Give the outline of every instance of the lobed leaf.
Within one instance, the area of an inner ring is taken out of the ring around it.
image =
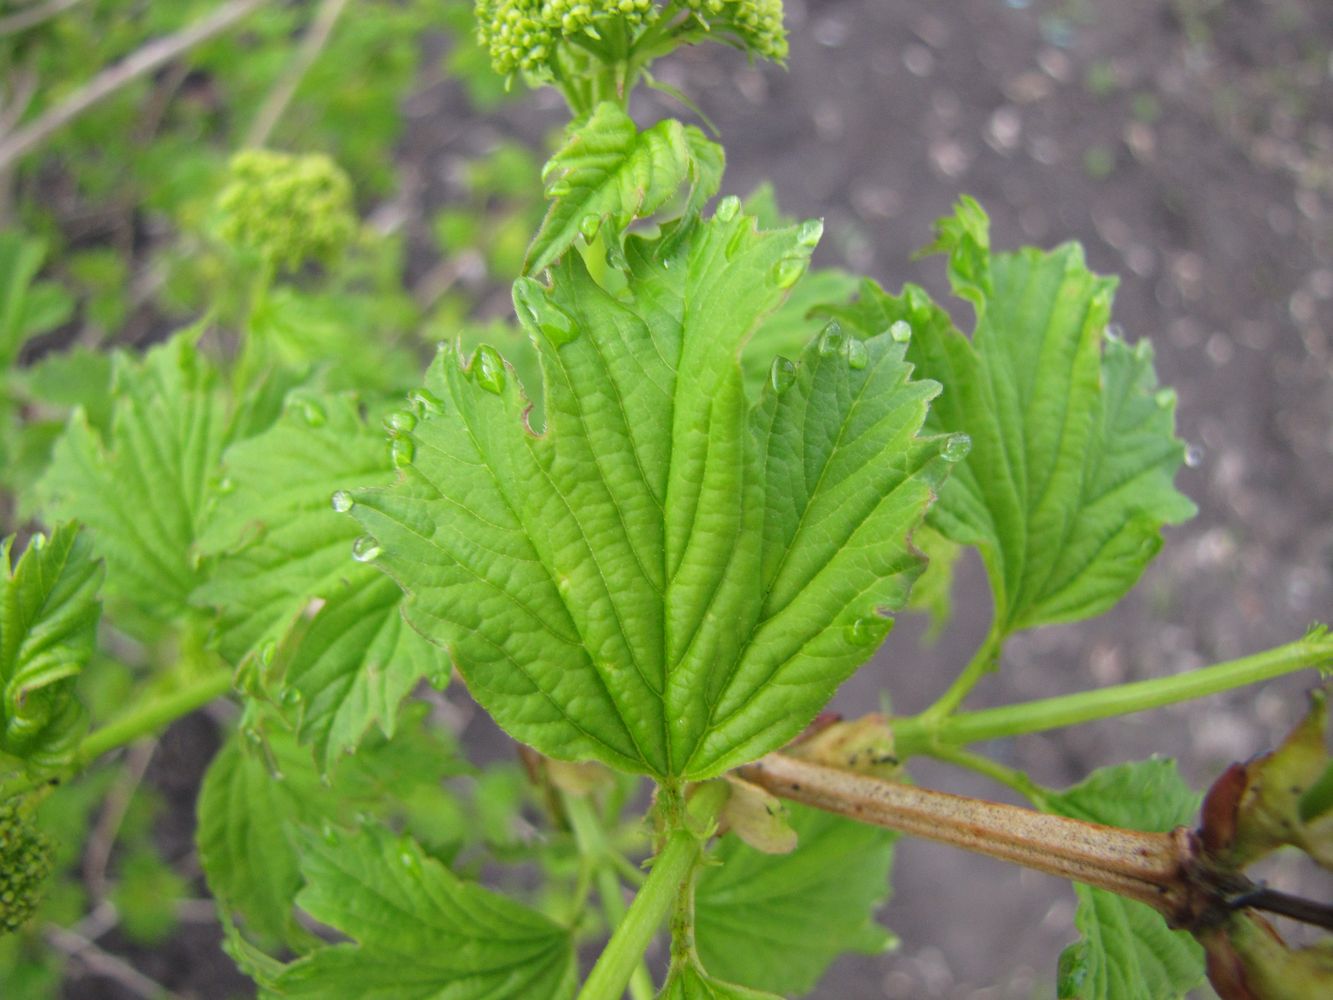
[[[878,953],[890,947],[893,937],[873,919],[875,911],[887,899],[894,833],[803,806],[789,804],[791,819],[798,836],[796,850],[782,856],[762,853],[732,837],[723,838],[714,856],[720,864],[703,869],[698,880],[695,905],[696,943],[705,967],[722,978],[786,995],[808,993],[837,956],[847,952]]]
[[[1075,885],[1079,903],[1074,922],[1084,939],[1068,948],[1060,959],[1059,997],[1083,1000],[1108,1000],[1128,996],[1150,996],[1164,1000],[1182,997],[1204,979],[1203,951],[1188,933],[1170,930],[1161,915],[1147,906],[1102,890]],[[1099,769],[1078,786],[1046,796],[1046,806],[1051,812],[1099,823],[1147,831],[1164,831],[1193,821],[1200,798],[1185,785],[1172,761],[1154,760]]]
[[[114,362],[112,427],[105,439],[91,424],[83,408],[76,409],[53,451],[51,465],[38,486],[49,517],[74,518],[86,524],[96,549],[106,559],[108,591],[124,599],[153,621],[168,620],[185,609],[189,595],[202,578],[193,548],[205,522],[220,455],[228,436],[226,405],[213,370],[197,351],[188,332],[152,349],[140,362],[118,354]]]
[[[719,188],[723,158],[721,147],[705,138],[698,129],[668,118],[640,133],[631,117],[614,102],[603,102],[571,132],[564,145],[542,169],[550,207],[529,248],[523,270],[524,274],[539,273],[553,263],[582,235],[589,240],[603,223],[610,222],[617,238],[632,221],[652,215],[672,199],[683,184],[689,184],[685,210],[698,211]]]
[[[41,240],[26,237],[16,232],[0,233],[0,370],[6,370],[13,364],[25,342],[31,337],[64,323],[73,312],[74,300],[63,287],[53,282],[39,282],[35,280],[46,255],[46,249]]]
[[[896,298],[867,282],[858,305],[839,314],[867,330],[893,329],[912,343],[907,356],[922,375],[942,381],[949,389],[932,408],[930,427],[969,434],[973,445],[967,460],[945,486],[930,520],[950,539],[980,549],[996,603],[996,628],[1000,635],[1043,624],[1079,620],[1106,610],[1128,591],[1160,547],[1160,528],[1192,517],[1195,507],[1171,485],[1185,450],[1173,433],[1175,393],[1158,387],[1147,341],[1130,347],[1107,328],[1114,281],[1087,271],[1080,246],[1067,244],[1047,253],[1030,248],[1014,253],[990,253],[986,216],[974,201],[962,199],[954,216],[941,221],[935,249],[947,251],[953,290],[975,306],[976,326],[970,342],[921,289],[909,285]]]
[[[683,962],[673,965],[667,981],[658,995],[659,1000],[781,1000],[776,995],[716,979],[707,973],[694,962]]]
[[[428,855],[410,837],[397,837],[378,825],[366,825],[350,835],[305,836],[301,869],[307,883],[297,899],[302,908],[317,920],[353,938],[356,943],[326,946],[289,965],[273,984],[276,994],[287,997],[405,1000],[448,997],[452,1000],[511,997],[551,1000],[572,996],[578,972],[569,932],[543,916],[499,894],[463,881]]]
[[[100,611],[98,594],[104,567],[93,557],[90,543],[75,524],[58,525],[49,536],[35,535],[15,565],[10,562],[14,535],[0,542],[0,693],[0,751],[39,767],[55,766],[70,758],[84,729],[85,714],[75,692],[75,681],[93,654]]]
[[[396,488],[355,491],[352,512],[374,539],[379,564],[404,587],[408,622],[448,650],[480,703],[515,737],[558,759],[588,758],[661,777],[703,778],[750,760],[790,739],[881,641],[921,564],[906,542],[963,441],[917,438],[935,384],[910,382],[902,346],[885,337],[853,343],[833,329],[809,346],[799,364],[779,360],[763,400],[747,405],[738,356],[747,335],[799,278],[819,234],[816,224],[763,233],[733,208],[692,229],[668,254],[657,240],[632,237],[626,249],[625,295],[613,296],[596,283],[575,253],[553,268],[551,288],[523,278],[514,286],[517,312],[541,349],[546,425],[541,435],[525,424],[529,403],[499,354],[483,345],[467,360],[444,348],[429,372],[426,395],[435,401],[412,433],[414,459]]]

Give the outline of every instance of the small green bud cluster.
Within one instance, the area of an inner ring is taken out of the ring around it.
[[[610,18],[620,18],[632,34],[657,15],[652,0],[477,0],[475,7],[479,43],[488,50],[495,72],[505,76],[521,71],[540,78],[547,74],[547,67],[559,43],[582,33],[596,39],[601,37],[597,24]]]
[[[295,269],[308,260],[327,262],[338,257],[355,235],[357,227],[350,179],[330,157],[320,154],[294,155],[265,150],[247,150],[234,155],[229,168],[229,181],[218,198],[219,234],[233,245],[256,253],[279,268]]]
[[[683,0],[684,5],[696,14],[703,23],[732,30],[749,50],[766,58],[781,62],[788,55],[788,45],[783,23],[783,10],[781,0]]]
[[[0,805],[0,934],[16,931],[30,918],[40,899],[41,888],[51,871],[52,847],[49,838],[37,831],[19,811],[17,803],[11,801]]]

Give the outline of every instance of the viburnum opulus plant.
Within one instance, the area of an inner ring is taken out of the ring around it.
[[[965,749],[966,744],[1136,711],[1331,662],[1333,643],[1320,629],[1286,646],[1183,675],[978,712],[961,706],[1016,632],[1102,613],[1131,588],[1160,546],[1160,529],[1194,513],[1172,482],[1184,449],[1173,433],[1175,393],[1157,384],[1150,348],[1109,332],[1113,280],[1089,272],[1078,247],[993,251],[983,209],[963,197],[932,245],[975,318],[967,334],[923,291],[809,271],[822,223],[783,221],[764,200],[723,195],[723,149],[699,129],[669,118],[642,128],[629,113],[630,92],[673,47],[714,39],[780,61],[787,47],[776,0],[479,1],[479,36],[498,72],[559,88],[574,116],[543,174],[547,211],[512,287],[518,338],[444,342],[415,388],[398,391],[399,347],[319,338],[302,273],[333,262],[357,237],[347,178],[327,159],[250,151],[237,156],[205,233],[251,281],[221,350],[201,324],[137,356],[117,354],[105,400],[73,411],[36,490],[49,531],[0,579],[0,742],[5,768],[0,915],[8,928],[27,918],[48,851],[31,818],[53,786],[108,752],[229,691],[240,704],[235,729],[211,765],[199,799],[199,855],[237,963],[272,997],[748,998],[807,993],[838,954],[888,946],[873,912],[886,893],[895,829],[922,833],[1077,880],[1079,940],[1060,962],[1061,997],[1180,997],[1205,975],[1228,997],[1318,996],[1333,980],[1327,947],[1287,951],[1256,911],[1327,917],[1321,908],[1250,884],[1241,868],[1276,847],[1291,844],[1328,864],[1333,806],[1320,705],[1274,756],[1230,772],[1212,790],[1196,833],[1198,798],[1164,760],[1102,770],[1060,792]],[[936,704],[915,717],[813,722],[838,686],[880,647],[914,588],[944,591],[953,554],[967,545],[981,553],[995,616],[980,650]],[[100,610],[120,634],[175,663],[123,714],[87,731],[74,682],[92,659]],[[519,746],[545,834],[523,841],[510,833],[524,793],[514,769],[474,767],[430,707],[454,674]],[[1037,811],[954,798],[906,785],[904,767],[923,754],[979,770],[1024,793]],[[581,971],[579,947],[595,941],[599,957]],[[541,889],[509,866],[537,866]],[[634,813],[651,784],[647,822]],[[665,958],[650,947],[667,927]]]

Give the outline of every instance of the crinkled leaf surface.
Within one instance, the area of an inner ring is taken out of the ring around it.
[[[1133,995],[1166,999],[1181,997],[1204,979],[1203,949],[1186,933],[1170,930],[1161,916],[1149,907],[1102,890],[1076,885],[1079,902],[1074,923],[1084,938],[1061,955],[1059,996],[1081,1000],[1115,1000]],[[1181,779],[1173,761],[1155,760],[1100,769],[1079,785],[1046,797],[1050,811],[1075,818],[1145,831],[1166,831],[1194,820],[1200,799]]]
[[[775,994],[763,992],[716,979],[692,963],[682,963],[672,968],[665,985],[658,995],[660,1000],[781,1000]]]
[[[661,777],[704,778],[751,759],[789,740],[880,642],[921,565],[906,540],[962,442],[916,437],[935,384],[909,382],[902,346],[885,337],[853,344],[835,333],[812,342],[799,363],[778,362],[769,390],[751,411],[745,398],[738,355],[746,336],[800,276],[818,235],[818,224],[765,233],[735,213],[697,224],[671,255],[638,236],[627,243],[625,295],[606,294],[573,253],[554,268],[552,288],[524,278],[514,287],[519,316],[540,345],[547,421],[540,435],[524,424],[528,401],[497,353],[483,345],[468,362],[445,349],[429,371],[426,393],[437,402],[412,432],[415,460],[392,490],[357,490],[353,514],[377,542],[379,562],[408,591],[403,613],[421,632],[448,648],[478,700],[514,736],[557,758],[589,758]]]
[[[197,351],[190,335],[182,334],[150,351],[141,361],[117,354],[114,365],[112,429],[106,440],[91,426],[83,409],[76,410],[54,449],[50,468],[39,485],[48,516],[76,518],[87,526],[97,551],[107,559],[107,589],[130,602],[151,619],[166,620],[180,612],[200,578],[194,546],[204,523],[220,456],[228,434],[226,405],[213,370]]]
[[[395,477],[382,430],[367,426],[356,398],[346,395],[315,398],[297,393],[289,397],[283,416],[264,432],[230,447],[223,458],[226,492],[219,501],[199,547],[219,555],[210,580],[196,592],[193,600],[222,608],[221,650],[234,662],[259,649],[266,668],[296,702],[301,741],[312,743],[325,770],[375,722],[390,736],[398,704],[421,676],[449,676],[445,656],[404,624],[399,611],[401,591],[371,567],[353,560],[356,525],[333,510],[331,495],[349,480],[388,483]],[[391,415],[390,424],[414,419],[405,411]]]
[[[438,782],[455,768],[456,753],[436,729],[428,730],[420,725],[422,711],[404,719],[399,736],[391,742],[372,738],[354,758],[343,761],[330,780],[322,779],[308,749],[299,746],[291,733],[274,723],[262,734],[237,731],[212,761],[199,795],[197,840],[200,859],[212,893],[225,913],[239,913],[248,932],[265,942],[306,940],[293,920],[292,903],[301,883],[299,828],[351,822],[361,812],[379,815],[392,811],[422,788],[443,796]]]
[[[722,864],[702,869],[696,892],[696,943],[705,967],[721,978],[784,994],[804,994],[812,988],[836,956],[848,952],[877,953],[891,946],[892,936],[874,920],[874,912],[888,897],[894,833],[791,803],[791,821],[799,836],[794,852],[783,855],[764,854],[729,836],[723,839],[715,855]]]
[[[472,1000],[506,997],[547,1000],[572,996],[578,973],[570,933],[540,914],[501,895],[462,880],[424,852],[412,838],[395,836],[380,826],[370,825],[336,837],[306,836],[302,851],[302,870],[306,883],[298,898],[299,905],[314,918],[348,935],[356,942],[323,947],[287,967],[273,985],[277,996],[296,998],[342,997],[348,1000]]]
[[[774,356],[781,355],[790,358],[798,357],[810,340],[812,321],[809,316],[818,306],[851,301],[860,285],[860,279],[842,271],[831,269],[818,269],[810,272],[796,285],[782,304],[762,322],[752,337],[743,347],[742,364],[747,396],[757,400],[770,378]]]
[[[82,734],[85,715],[74,691],[75,679],[92,656],[100,607],[97,596],[103,573],[102,565],[93,558],[90,544],[75,524],[59,525],[49,536],[34,536],[15,565],[11,565],[12,535],[0,543],[0,688],[0,751],[42,767],[57,764],[68,758]]]
[[[973,200],[963,199],[955,216],[941,221],[936,249],[947,251],[952,288],[976,308],[976,328],[969,341],[919,288],[909,286],[896,298],[867,283],[854,321],[873,330],[897,328],[912,341],[908,356],[922,376],[938,379],[949,388],[933,406],[930,427],[969,434],[972,452],[943,489],[931,520],[952,540],[979,547],[996,601],[999,634],[1047,623],[1078,620],[1108,609],[1132,586],[1160,546],[1160,527],[1190,518],[1196,508],[1171,485],[1185,450],[1173,433],[1175,393],[1158,388],[1149,345],[1144,340],[1132,347],[1107,332],[1114,281],[1088,271],[1080,247],[1069,243],[1049,252],[1026,248],[1015,253],[990,253],[987,218]]]
[[[524,273],[537,273],[548,267],[572,245],[582,232],[586,236],[608,219],[618,235],[635,219],[647,217],[663,207],[688,182],[687,208],[698,210],[719,187],[722,169],[722,149],[696,129],[669,118],[640,133],[631,117],[615,103],[604,102],[572,130],[566,142],[542,170],[551,205],[528,251]]]

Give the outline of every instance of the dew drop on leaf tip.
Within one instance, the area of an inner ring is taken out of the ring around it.
[[[819,337],[817,349],[821,357],[830,357],[842,352],[844,344],[844,334],[840,325],[837,320],[830,320],[823,328]]]
[[[415,414],[407,410],[400,410],[388,414],[383,421],[385,429],[392,434],[399,434],[408,433],[415,429],[417,422],[417,418]]]
[[[35,551],[40,551],[45,548],[47,541],[47,536],[42,532],[37,532],[30,538],[29,547]]]
[[[853,370],[862,370],[868,365],[868,351],[864,342],[854,336],[847,339],[846,350],[848,366]]]
[[[907,343],[911,339],[913,331],[912,326],[906,321],[900,319],[891,324],[888,330],[891,339],[898,343]]]
[[[390,455],[392,463],[395,467],[401,468],[411,465],[415,456],[415,446],[410,438],[394,438],[390,447]]]
[[[1171,388],[1164,388],[1157,391],[1154,396],[1155,404],[1162,409],[1168,409],[1175,405],[1177,399],[1177,395],[1175,390]]]
[[[357,538],[352,544],[352,556],[356,561],[364,563],[371,562],[381,554],[382,550],[378,542],[373,536],[364,535]]]
[[[503,395],[506,377],[502,357],[488,345],[480,345],[473,356],[471,371],[480,387],[495,395]]]
[[[718,204],[715,211],[715,216],[720,222],[728,223],[734,220],[739,213],[741,205],[740,200],[734,195],[730,195],[723,198]]]
[[[794,382],[796,378],[796,365],[789,359],[782,356],[774,357],[770,370],[769,381],[774,391],[779,394],[785,392]]]
[[[578,228],[580,233],[587,243],[591,243],[596,237],[601,224],[601,217],[595,213],[588,213],[581,218],[578,224]]]
[[[1196,468],[1202,464],[1204,456],[1202,448],[1196,445],[1187,445],[1184,454],[1184,464],[1190,468]]]
[[[427,389],[421,388],[408,393],[408,401],[417,417],[422,418],[428,415],[437,415],[443,413],[444,407],[440,399]]]
[[[941,457],[950,462],[957,462],[966,457],[970,450],[971,441],[967,434],[951,434],[946,441],[941,452]]]
[[[793,287],[805,273],[808,265],[808,259],[802,255],[779,259],[773,267],[772,280],[779,289],[787,290]]]
[[[802,223],[798,229],[795,241],[802,247],[813,250],[818,244],[822,236],[824,224],[822,219],[811,219]]]
[[[351,511],[355,505],[355,501],[350,493],[345,490],[338,490],[333,493],[331,497],[331,505],[334,511],[341,513],[347,513]]]

